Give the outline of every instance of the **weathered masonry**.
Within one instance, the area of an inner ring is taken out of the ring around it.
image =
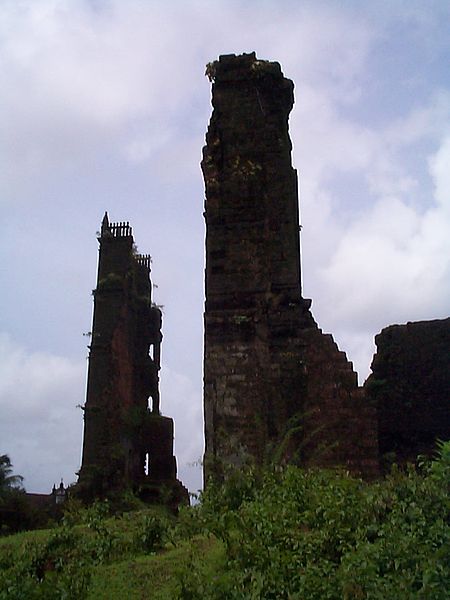
[[[212,92],[213,111],[207,134],[202,163],[205,184],[206,256],[205,348],[204,365],[205,455],[205,478],[220,473],[226,463],[239,464],[249,456],[258,462],[275,459],[328,466],[342,465],[370,477],[377,472],[378,460],[375,410],[365,400],[351,364],[337,347],[331,335],[322,334],[310,312],[311,301],[303,298],[301,290],[297,174],[291,163],[291,143],[288,131],[288,117],[294,102],[292,81],[284,77],[278,63],[258,60],[253,54],[223,56],[208,66],[207,72],[213,81]]]
[[[378,408],[378,431],[381,467],[387,471],[392,463],[414,462],[418,455],[433,453],[437,439],[450,440],[450,318],[446,319],[415,322],[387,327],[375,338],[377,349],[372,365],[372,373],[365,384],[366,394],[373,399]]]
[[[84,407],[84,435],[82,465],[79,475],[78,491],[88,499],[116,490],[132,489],[148,500],[161,500],[163,487],[170,502],[176,504],[187,499],[187,492],[176,478],[176,460],[173,454],[173,420],[160,414],[159,381],[162,318],[160,309],[152,303],[152,288],[150,278],[150,256],[136,254],[132,230],[129,223],[110,223],[106,213],[101,225],[97,287],[94,291],[94,314],[90,349],[86,403]]]

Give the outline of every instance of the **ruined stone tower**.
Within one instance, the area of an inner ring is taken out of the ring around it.
[[[288,131],[288,117],[294,102],[292,81],[284,78],[279,64],[260,60],[253,54],[222,56],[206,69],[213,82],[212,103],[214,108],[207,134],[202,163],[205,184],[206,256],[205,348],[204,367],[205,451],[205,478],[220,472],[225,463],[239,464],[248,456],[259,462],[266,460],[289,460],[305,464],[344,465],[354,471],[372,475],[377,470],[376,427],[374,410],[365,403],[354,372],[344,353],[339,351],[331,336],[322,334],[309,311],[311,301],[301,297],[297,174],[291,163],[291,143]]]
[[[113,490],[132,489],[148,500],[158,500],[163,486],[170,489],[174,503],[186,496],[186,491],[176,479],[176,461],[173,455],[173,420],[160,414],[159,383],[162,313],[152,302],[152,288],[150,278],[150,255],[137,255],[130,223],[110,223],[105,212],[98,241],[100,241],[97,286],[94,292],[94,313],[90,349],[86,403],[84,407],[84,433],[82,465],[79,475],[78,490],[88,498],[103,494]]]

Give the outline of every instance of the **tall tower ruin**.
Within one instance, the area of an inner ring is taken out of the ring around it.
[[[94,310],[89,359],[86,403],[84,407],[84,432],[82,464],[79,474],[78,491],[88,499],[116,490],[131,489],[147,500],[160,500],[162,487],[168,488],[174,503],[187,499],[187,492],[176,478],[176,460],[173,454],[173,419],[160,415],[159,381],[162,316],[160,310],[152,301],[152,286],[150,278],[150,256],[137,254],[130,223],[110,223],[105,212],[99,237],[99,256],[97,286],[94,292]]]
[[[301,291],[297,174],[291,163],[291,143],[288,131],[288,118],[294,102],[292,81],[283,77],[279,63],[259,60],[252,54],[222,56],[206,68],[212,82],[212,113],[203,153],[202,168],[205,182],[206,258],[205,348],[204,365],[205,453],[205,479],[220,472],[227,462],[238,466],[247,456],[258,462],[275,459],[328,466],[343,465],[355,472],[371,475],[377,471],[377,445],[375,411],[365,401],[351,364],[329,335],[324,335],[315,322],[310,311],[311,301],[303,298]]]

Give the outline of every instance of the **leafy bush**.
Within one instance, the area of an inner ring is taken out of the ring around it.
[[[450,587],[450,510],[448,493],[450,489],[450,443],[440,444],[440,459],[422,466],[422,472],[394,470],[387,479],[370,485],[341,472],[318,470],[305,471],[295,467],[267,471],[259,481],[252,470],[247,475],[241,471],[235,480],[227,481],[224,487],[207,490],[201,510],[204,525],[224,542],[226,553],[226,571],[214,583],[201,576],[201,568],[186,570],[181,578],[180,598],[196,598],[333,599],[383,598],[436,600],[447,598]],[[252,488],[247,490],[242,480],[247,476]]]
[[[146,553],[152,553],[163,548],[167,540],[168,540],[169,524],[168,520],[155,515],[145,515],[142,523],[137,532],[135,537],[136,547],[143,550]]]
[[[63,526],[55,530],[44,542],[25,544],[19,553],[8,553],[2,555],[3,567],[0,571],[0,600],[42,599],[49,600],[64,598],[68,600],[83,600],[86,596],[91,575],[89,565],[83,555],[83,546],[80,542],[80,534],[69,528]]]

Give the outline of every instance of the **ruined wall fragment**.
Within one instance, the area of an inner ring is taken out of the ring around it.
[[[378,405],[378,423],[380,458],[383,468],[387,470],[392,462],[402,463],[415,461],[418,455],[423,454],[431,455],[436,450],[436,439],[450,440],[450,318],[441,320],[424,321],[386,327],[375,338],[377,349],[372,365],[372,373],[365,384],[366,394]]]

